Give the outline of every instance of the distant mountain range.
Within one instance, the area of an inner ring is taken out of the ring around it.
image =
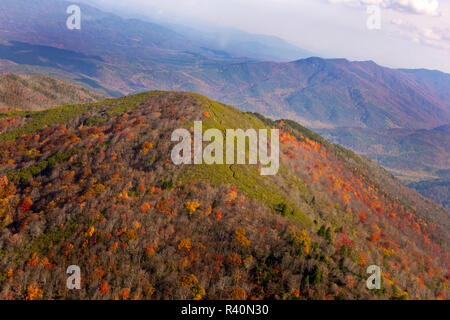
[[[140,14],[131,9],[124,3],[112,3],[99,0],[80,0],[76,2],[81,2],[126,18],[152,22],[165,27],[176,32],[198,47],[213,51],[224,56],[247,57],[257,60],[261,60],[283,62],[291,61],[317,55],[309,51],[298,47],[278,37],[260,34],[252,34],[235,28],[213,25],[208,22],[203,22],[196,19],[186,21],[184,18],[178,20],[172,16],[161,16],[158,8],[152,8],[149,3],[146,3],[146,10]]]
[[[258,55],[257,44],[246,51],[245,44],[241,48],[237,43],[245,37],[241,34],[237,35],[228,47],[218,48],[213,32],[200,34],[196,30],[164,26],[135,19],[124,19],[81,3],[83,21],[81,30],[68,30],[65,24],[67,17],[65,10],[70,3],[56,0],[27,1],[23,0],[3,0],[0,4],[0,72],[13,72],[48,75],[75,83],[80,83],[103,94],[115,96],[154,89],[198,92],[248,111],[256,111],[272,118],[290,118],[325,134],[331,141],[340,143],[377,160],[407,181],[419,181],[439,177],[439,171],[448,169],[448,131],[438,133],[432,129],[450,124],[450,75],[438,71],[420,70],[400,70],[381,67],[373,62],[353,62],[343,59],[308,58],[289,62],[274,62],[260,61],[271,56],[267,47]],[[277,40],[267,41],[260,37],[248,36],[247,43],[262,43],[276,51],[284,45]]]
[[[356,127],[377,129],[400,128],[421,129],[425,128],[430,129],[450,122],[450,100],[446,99],[446,88],[433,86],[431,79],[421,77],[421,83],[408,73],[379,66],[372,62],[353,62],[343,59],[333,59],[310,58],[287,63],[271,63],[267,62],[230,64],[209,72],[203,81],[208,84],[207,90],[215,90],[214,96],[218,95],[220,100],[227,100],[236,104],[239,100],[242,109],[262,111],[269,116],[278,117],[282,114],[288,115],[315,128]],[[440,74],[448,83],[450,83],[450,75]],[[427,87],[434,87],[432,91]]]

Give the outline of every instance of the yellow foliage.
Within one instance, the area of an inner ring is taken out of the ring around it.
[[[97,194],[102,192],[106,189],[105,188],[103,184],[95,184],[93,188],[94,190]]]
[[[33,158],[37,157],[41,155],[40,151],[34,148],[33,149],[27,150],[25,153],[25,155],[31,158]]]
[[[198,280],[195,275],[191,274],[184,276],[183,277],[181,281],[181,286],[184,287],[191,287],[197,284],[198,282]]]
[[[251,244],[250,240],[246,238],[246,230],[242,228],[237,228],[235,232],[236,238],[235,238],[242,246],[247,247]]]
[[[192,274],[183,277],[181,281],[181,286],[186,288],[190,288],[191,289],[192,297],[193,300],[201,300],[202,298],[205,294],[205,290],[202,286],[198,284],[198,279]]]
[[[202,286],[197,284],[197,285],[192,288],[193,301],[194,300],[201,300],[204,295],[206,294],[205,290]]]
[[[189,214],[193,214],[198,208],[201,205],[197,202],[192,202],[188,201],[187,203],[186,201],[186,208],[189,212]]]
[[[181,240],[178,246],[178,249],[181,250],[184,248],[188,251],[192,248],[191,242],[192,241],[188,238]]]
[[[123,189],[123,190],[118,196],[119,199],[124,200],[128,200],[129,198],[128,191],[125,189]]]
[[[153,143],[151,142],[145,142],[142,146],[141,152],[144,154],[147,154],[153,147]]]
[[[394,299],[404,300],[408,300],[408,293],[395,286],[394,287],[394,291],[393,295]]]
[[[128,241],[129,240],[133,240],[137,238],[137,233],[135,229],[129,229],[126,234],[127,234]]]
[[[236,199],[237,197],[237,189],[236,191],[233,187],[228,194],[226,198],[226,201],[232,201]]]
[[[250,267],[253,261],[253,257],[254,256],[250,255],[249,256],[245,258],[243,262],[245,267],[248,268]]]
[[[303,230],[299,232],[297,231],[293,228],[291,228],[290,231],[290,239],[293,244],[300,247],[302,253],[305,254],[309,254],[312,241],[311,240],[306,230]]]
[[[391,256],[395,253],[394,249],[390,249],[390,250],[386,248],[383,247],[379,248],[381,249],[383,255],[387,257]]]
[[[94,226],[91,226],[85,234],[85,236],[90,237],[92,237],[93,233],[94,235],[95,230]]]

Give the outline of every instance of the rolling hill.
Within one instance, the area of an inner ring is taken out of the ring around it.
[[[56,0],[40,0],[25,6],[25,0],[6,0],[1,3],[0,30],[0,58],[13,63],[2,66],[3,70],[22,69],[73,78],[100,90],[110,91],[110,95],[128,94],[152,89],[192,91],[207,95],[217,100],[234,105],[246,111],[255,111],[274,118],[291,118],[313,128],[336,128],[344,127],[378,129],[429,129],[448,124],[450,120],[450,106],[448,93],[450,85],[450,75],[436,71],[418,70],[398,70],[381,67],[373,62],[353,62],[343,59],[331,59],[311,58],[284,63],[257,61],[252,57],[235,57],[229,53],[208,48],[184,35],[163,26],[134,19],[124,19],[81,3],[84,18],[82,30],[68,30],[65,25],[66,16],[59,14],[68,6],[68,2]]]
[[[280,299],[404,299],[409,298],[448,299],[448,212],[406,187],[389,173],[370,160],[331,143],[291,120],[273,121],[255,113],[246,113],[196,94],[154,91],[131,96],[85,104],[63,106],[43,111],[9,112],[0,115],[10,123],[0,136],[0,298],[11,299]],[[174,165],[170,158],[172,148],[171,135],[176,128],[184,128],[192,132],[193,122],[199,120],[206,128],[279,129],[281,160],[278,175],[261,177],[259,165]],[[379,264],[383,271],[382,289],[370,291],[366,289],[366,267]],[[82,273],[82,290],[66,290],[66,267],[78,264]]]
[[[82,3],[83,21],[82,30],[68,30],[65,26],[66,15],[62,14],[70,3],[57,0],[40,0],[31,2],[24,0],[3,0],[0,4],[0,72],[37,74],[55,77],[68,82],[79,83],[104,95],[118,97],[122,95],[152,90],[169,90],[198,92],[219,101],[233,105],[244,111],[254,111],[274,119],[289,118],[324,134],[333,142],[341,144],[378,161],[407,183],[444,178],[438,173],[450,169],[445,159],[449,150],[441,150],[448,140],[448,133],[438,133],[433,129],[450,124],[450,75],[438,71],[383,68],[371,61],[353,62],[343,59],[331,59],[311,58],[282,63],[259,61],[265,57],[255,55],[255,50],[246,51],[250,57],[242,57],[217,47],[215,32],[201,35],[192,30],[161,25],[136,19],[125,19]],[[238,42],[253,41],[240,33],[234,34],[233,47],[240,52]],[[275,52],[282,44],[272,39],[263,50],[270,57],[270,42]],[[443,136],[441,144],[435,139]],[[433,193],[424,191],[427,196]]]
[[[15,74],[2,74],[0,77],[0,111],[17,110],[40,110],[65,104],[95,102],[93,101],[103,100],[105,96],[76,85],[69,84],[50,77]]]
[[[187,82],[192,80],[186,72],[199,69],[203,65],[248,61],[254,59],[233,57],[226,53],[203,47],[172,30],[160,25],[135,19],[124,19],[113,14],[107,13],[85,4],[80,4],[83,22],[82,30],[69,30],[66,26],[66,20],[69,15],[65,14],[67,7],[73,3],[59,0],[42,0],[30,2],[26,0],[5,0],[0,3],[0,59],[11,61],[16,65],[9,65],[5,71],[17,73],[24,71],[47,75],[57,74],[62,80],[75,80],[83,82],[108,95],[119,96],[125,93],[137,92],[154,88],[167,88],[175,83]]]

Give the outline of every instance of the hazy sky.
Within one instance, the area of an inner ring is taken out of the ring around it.
[[[163,20],[190,25],[193,21],[237,28],[253,33],[276,35],[296,45],[325,57],[343,57],[352,60],[373,60],[381,65],[394,67],[438,69],[450,73],[450,0],[84,0],[93,3],[97,1],[109,6]],[[377,5],[380,9],[380,29],[370,29],[366,26],[370,17],[370,26],[376,26],[376,17],[368,6]]]

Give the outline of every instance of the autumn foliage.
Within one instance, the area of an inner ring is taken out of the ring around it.
[[[278,123],[254,114],[245,114],[196,95],[152,92],[92,105],[59,110],[53,119],[50,112],[31,119],[16,117],[0,137],[0,299],[7,299],[360,299],[391,298],[448,299],[448,213],[409,190],[382,169],[342,148],[332,145],[308,130],[288,120]],[[210,167],[176,166],[170,161],[171,134],[175,128],[188,127],[195,120],[202,119],[220,126],[239,127],[279,127],[282,157],[279,175],[272,177],[261,177],[256,166],[235,166],[219,165]],[[370,291],[365,288],[367,266],[373,264],[383,266],[383,290]],[[80,265],[83,277],[81,290],[65,290],[66,266]]]

